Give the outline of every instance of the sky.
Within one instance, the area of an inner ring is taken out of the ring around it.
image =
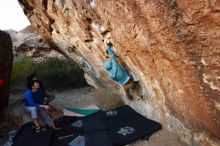
[[[17,31],[18,31],[24,28],[29,25],[30,25],[30,23],[26,16],[25,16],[21,7],[18,2],[18,0],[0,0],[0,29],[2,30],[9,29],[13,29]]]

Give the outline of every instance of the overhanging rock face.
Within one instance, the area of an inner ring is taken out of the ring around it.
[[[143,114],[159,121],[167,128],[177,134],[186,142],[190,145],[197,143],[204,145],[219,144],[220,134],[220,24],[220,4],[219,0],[193,0],[189,1],[179,0],[151,0],[147,1],[139,0],[121,0],[117,1],[109,0],[18,0],[32,24],[57,50],[68,58],[82,65],[92,85],[97,87],[110,85],[122,91],[120,87],[109,79],[107,74],[102,67],[106,59],[105,49],[103,40],[109,37],[115,48],[117,54],[125,63],[129,71],[140,83],[144,100],[139,102],[133,101],[126,101]]]

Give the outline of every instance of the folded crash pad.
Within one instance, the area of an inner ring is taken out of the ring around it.
[[[90,115],[99,111],[100,111],[100,108],[95,105],[90,105],[84,108],[64,108],[63,112],[65,116],[69,116],[82,117]]]

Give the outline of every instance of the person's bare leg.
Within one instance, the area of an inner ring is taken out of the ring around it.
[[[124,85],[124,89],[128,90],[134,86],[134,81],[133,80],[128,83]]]
[[[140,100],[141,98],[138,94],[138,93],[137,89],[133,88],[133,92],[135,97],[136,97],[136,100]]]
[[[129,99],[131,100],[133,97],[130,95],[129,88],[124,88],[126,95],[128,98]]]
[[[37,118],[33,120],[36,128],[35,127],[35,132],[38,133],[40,133],[42,129],[41,129],[38,118]]]
[[[51,127],[54,129],[56,129],[55,125],[53,124]]]
[[[37,118],[33,120],[36,127],[39,127],[40,125],[38,119]]]
[[[123,87],[125,91],[126,95],[128,98],[129,100],[130,98],[130,100],[134,98],[130,95],[129,89],[130,90],[134,85],[133,79],[132,81],[124,85]]]
[[[132,87],[131,87],[133,91],[133,95],[135,96],[136,100],[139,100],[143,97],[139,96],[134,80],[132,83]]]
[[[124,84],[124,89],[128,98],[131,99],[132,99],[132,96],[130,94],[129,89],[132,89],[133,91],[133,93],[136,99],[139,100],[142,98],[138,95],[138,92],[136,88],[135,90],[135,84],[133,80],[132,81],[125,85]]]

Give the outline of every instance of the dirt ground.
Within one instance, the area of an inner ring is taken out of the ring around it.
[[[58,116],[62,116],[62,109],[65,107],[78,107],[76,108],[84,107],[90,104],[95,104],[94,93],[96,90],[90,87],[84,87],[86,88],[74,89],[70,89],[63,91],[53,91],[53,93],[56,97],[55,98],[50,104],[57,109]],[[0,134],[4,137],[0,137],[0,146],[3,146],[7,139],[7,134],[9,130],[17,129],[21,124],[26,122],[30,119],[24,118],[23,111],[23,106],[22,102],[23,92],[18,92],[16,93],[12,93],[10,96],[10,100],[9,107],[7,111],[8,112],[10,116],[7,120],[7,122],[3,123],[0,127]],[[150,140],[140,140],[135,142],[128,145],[126,146],[186,146],[186,145],[180,142],[177,136],[171,133],[167,130],[164,128],[158,132],[154,133],[149,139]]]

